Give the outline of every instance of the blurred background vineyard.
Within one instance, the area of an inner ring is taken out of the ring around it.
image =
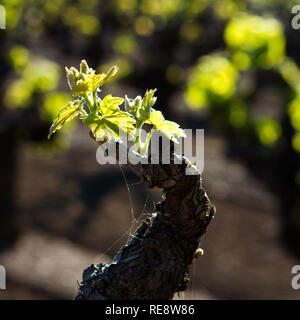
[[[133,209],[130,204],[125,183],[118,167],[97,165],[95,157],[96,148],[85,129],[75,122],[49,141],[47,135],[50,124],[59,109],[65,105],[70,98],[63,66],[78,66],[82,58],[99,72],[107,71],[112,65],[118,65],[120,70],[115,79],[109,81],[103,90],[122,97],[126,94],[131,97],[144,93],[146,89],[157,88],[157,105],[167,118],[180,123],[183,128],[205,128],[205,155],[204,184],[217,208],[217,216],[203,242],[205,254],[193,268],[191,288],[185,297],[197,299],[206,298],[228,298],[232,299],[255,298],[299,298],[300,293],[290,287],[292,265],[299,264],[300,253],[300,31],[291,28],[292,8],[298,2],[293,0],[109,0],[42,0],[0,0],[6,11],[6,30],[0,30],[0,141],[1,145],[0,188],[0,264],[7,267],[8,289],[0,292],[0,299],[24,299],[72,298],[81,270],[101,255],[102,260],[110,261],[120,246],[126,242],[131,221],[131,208],[136,216],[152,210],[148,193],[141,184],[132,184]],[[125,171],[127,181],[136,182],[129,172]],[[160,194],[154,193],[150,197],[157,198]]]

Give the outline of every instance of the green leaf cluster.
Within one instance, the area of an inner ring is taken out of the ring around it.
[[[79,71],[73,67],[66,69],[67,80],[72,94],[76,99],[71,101],[62,109],[58,113],[50,129],[48,139],[54,133],[62,128],[64,124],[77,117],[81,119],[84,125],[88,127],[97,141],[120,141],[123,136],[128,135],[133,139],[137,152],[142,155],[146,155],[153,130],[157,130],[177,144],[179,138],[185,136],[184,130],[180,128],[177,123],[166,120],[161,112],[152,108],[158,98],[154,96],[156,89],[146,91],[144,97],[138,96],[133,100],[125,96],[125,100],[119,97],[114,97],[110,94],[101,99],[98,95],[101,87],[105,81],[114,76],[118,72],[118,67],[114,66],[106,73],[98,74],[91,68],[87,64],[85,60],[82,60]],[[144,143],[141,138],[141,131],[144,123],[153,125],[152,129],[147,135]],[[125,102],[125,112],[119,107]]]
[[[160,132],[172,141],[178,144],[178,138],[185,137],[184,129],[181,129],[177,123],[171,121],[165,120],[163,114],[159,111],[154,109],[153,107],[157,99],[154,95],[157,89],[153,89],[151,90],[147,90],[143,98],[140,96],[138,96],[134,99],[130,99],[125,95],[125,107],[126,111],[132,115],[136,121],[136,127],[135,142],[137,150],[141,155],[145,155],[148,149],[149,144],[153,130],[157,130]],[[145,142],[142,142],[141,137],[141,129],[144,124],[145,123],[153,125],[153,128],[147,135]]]

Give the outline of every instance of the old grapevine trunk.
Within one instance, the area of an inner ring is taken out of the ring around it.
[[[171,153],[171,164],[166,165],[160,164],[141,165],[138,167],[128,166],[144,180],[149,188],[162,188],[164,193],[163,201],[156,204],[156,210],[152,218],[144,221],[130,242],[120,250],[112,263],[107,265],[100,264],[96,266],[92,265],[83,272],[83,278],[76,299],[80,300],[127,299],[143,300],[152,299],[172,299],[175,292],[185,290],[188,282],[188,275],[189,267],[199,254],[198,248],[201,236],[205,233],[214,214],[215,210],[201,184],[200,174],[194,175],[185,175],[186,168],[191,166],[183,156],[183,164],[174,164],[174,158],[179,156]]]

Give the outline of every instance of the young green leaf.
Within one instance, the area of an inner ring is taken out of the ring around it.
[[[49,139],[53,133],[60,129],[67,122],[71,120],[77,116],[81,114],[83,114],[83,112],[81,109],[82,101],[78,100],[72,102],[70,102],[62,109],[60,111],[57,115],[50,129],[48,137]]]
[[[101,74],[85,74],[83,75],[83,79],[78,80],[71,90],[72,94],[76,96],[81,96],[90,92],[95,92],[99,87],[103,85],[104,81],[111,77],[112,76],[108,76],[108,74],[103,73]]]
[[[106,95],[103,100],[99,103],[99,112],[104,116],[106,116],[114,114],[114,112],[116,112],[120,111],[120,110],[119,106],[123,103],[124,99],[122,98],[116,97],[112,97],[111,93],[110,95]],[[127,112],[126,115],[128,116]]]
[[[99,87],[101,87],[106,80],[114,76],[118,72],[118,67],[114,66],[106,73],[99,74],[95,74],[95,70],[89,68],[85,60],[82,60],[80,66],[80,72],[74,68],[66,69],[67,78],[71,91],[74,96],[82,96],[91,92],[96,92]]]
[[[109,140],[113,139],[119,141],[121,140],[122,135],[127,134],[133,136],[135,128],[133,125],[136,121],[126,113],[119,110],[120,111],[114,111],[114,113],[103,117],[90,114],[83,120],[84,124],[89,127],[91,131],[94,135],[96,139],[102,141]]]
[[[180,128],[178,124],[174,122],[166,120],[164,118],[161,112],[156,110],[151,113],[149,118],[146,122],[146,123],[153,124],[155,129],[159,131],[172,141],[176,143],[178,143],[178,142],[177,138],[184,137],[186,136],[184,130]]]
[[[89,127],[97,140],[107,140],[111,139],[120,140],[121,135],[127,134],[132,136],[134,133],[135,127],[132,125],[135,124],[135,120],[127,113],[120,110],[119,105],[123,103],[124,99],[117,97],[112,97],[112,95],[107,95],[99,104],[98,110],[102,116],[89,114],[84,120],[84,124]]]

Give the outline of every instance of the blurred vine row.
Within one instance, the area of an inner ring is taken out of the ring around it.
[[[84,56],[100,72],[106,71],[112,65],[118,65],[120,69],[119,77],[111,81],[110,86],[124,85],[135,88],[141,92],[155,84],[160,94],[159,104],[169,119],[172,112],[170,97],[177,93],[182,97],[186,107],[198,113],[207,128],[223,134],[228,144],[228,155],[244,160],[254,174],[264,180],[270,189],[280,196],[285,238],[290,245],[300,249],[300,201],[298,197],[300,185],[300,76],[297,37],[300,33],[290,27],[291,9],[298,1],[260,0],[93,0],[4,0],[0,3],[6,8],[6,30],[1,30],[0,70],[2,97],[0,101],[0,140],[5,151],[0,158],[11,169],[4,173],[0,187],[5,204],[3,215],[10,221],[13,208],[13,196],[8,196],[8,192],[13,193],[13,185],[7,182],[15,176],[15,152],[18,144],[26,141],[35,142],[40,150],[51,150],[63,147],[66,140],[60,134],[50,141],[46,140],[49,124],[56,114],[70,99],[64,79],[63,66],[77,65]],[[3,232],[4,238],[9,236]]]

